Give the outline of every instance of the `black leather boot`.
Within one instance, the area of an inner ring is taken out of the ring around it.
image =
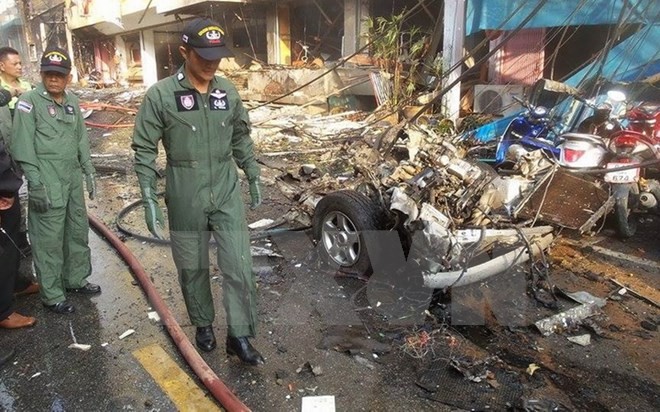
[[[197,327],[196,332],[195,340],[198,348],[205,352],[209,352],[216,348],[216,338],[215,338],[212,325],[208,326],[202,327]]]
[[[69,302],[65,300],[52,305],[46,305],[44,302],[44,306],[55,313],[62,314],[74,313],[75,311],[75,307]]]
[[[257,365],[264,364],[265,361],[261,354],[252,346],[247,337],[237,337],[227,336],[226,347],[227,355],[237,355],[242,362],[252,365]]]

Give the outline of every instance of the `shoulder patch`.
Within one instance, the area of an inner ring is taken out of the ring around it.
[[[16,108],[26,113],[30,113],[32,111],[33,107],[33,105],[25,101],[22,101],[22,100],[17,103]]]

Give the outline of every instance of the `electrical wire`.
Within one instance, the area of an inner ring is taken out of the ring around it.
[[[499,50],[505,43],[519,32],[543,7],[549,0],[541,0],[530,13],[522,21],[515,29],[507,33],[500,44],[491,50],[476,63],[473,67],[468,69],[464,74],[464,76],[471,72],[482,63],[486,61]],[[409,119],[404,120],[404,124],[415,122],[424,112],[437,103],[437,101],[459,83],[460,83],[463,76],[459,76],[459,77],[447,85],[433,98],[426,104],[414,115]]]
[[[276,98],[248,109],[248,111],[257,109],[276,102],[306,87],[327,75],[346,63],[347,61],[361,53],[370,47],[373,42],[373,40],[348,56],[344,57],[330,68],[309,81],[286,93]],[[419,0],[417,5],[413,7],[404,15],[404,19],[408,18],[416,9],[420,8],[423,3],[429,0]],[[379,38],[383,36],[383,33]]]
[[[471,52],[466,53],[465,56],[448,69],[443,71],[441,78],[445,78],[450,73],[462,66],[466,61],[474,57],[474,55],[483,47],[489,44],[488,38],[485,38],[473,48]],[[371,127],[373,126],[397,112],[399,108],[392,108],[365,126],[366,127]],[[525,2],[520,2],[519,6],[504,20],[501,23],[498,27],[493,30],[497,31],[501,30],[525,5]],[[484,62],[484,59],[480,59],[473,67]],[[464,72],[459,78],[467,77],[468,73]],[[426,111],[427,107],[425,105],[425,108],[420,110],[421,113]],[[410,101],[403,101],[402,105],[408,104]],[[503,45],[498,47],[502,47]]]
[[[544,204],[546,199],[546,197],[552,182],[556,173],[558,164],[555,164],[555,165],[550,173],[551,173],[545,188],[544,191],[541,201],[537,209],[537,212],[531,224],[532,226],[535,224],[539,217]]]
[[[627,9],[628,0],[623,0],[624,3],[618,18],[617,20],[617,24],[615,27],[615,35],[611,36],[607,43],[602,51],[602,57],[596,73],[595,78],[598,79],[602,73],[604,69],[607,59],[608,54],[614,45],[617,35],[621,34],[622,29],[623,25],[623,18]],[[596,93],[597,87],[597,82],[595,82],[591,92],[592,95]]]

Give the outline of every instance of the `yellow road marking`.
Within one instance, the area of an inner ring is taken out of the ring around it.
[[[195,383],[174,361],[160,346],[154,344],[144,347],[133,352],[133,356],[137,359],[176,406],[179,411],[193,412],[196,411],[222,411],[211,399],[209,399],[206,395]]]

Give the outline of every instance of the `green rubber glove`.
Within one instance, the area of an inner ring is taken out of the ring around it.
[[[260,185],[260,180],[258,177],[253,180],[249,182],[249,192],[251,197],[251,201],[250,208],[255,209],[262,203],[262,199]]]
[[[162,210],[157,202],[152,199],[147,199],[143,200],[145,216],[145,221],[148,229],[153,236],[158,239],[166,239],[163,233],[164,223],[164,216]]]
[[[51,203],[48,197],[46,189],[41,183],[37,185],[29,185],[28,190],[28,199],[30,208],[39,213],[43,213],[49,210]]]
[[[85,175],[86,188],[88,193],[89,197],[90,200],[94,200],[94,198],[96,194],[96,188],[95,175],[90,173],[90,174]]]

